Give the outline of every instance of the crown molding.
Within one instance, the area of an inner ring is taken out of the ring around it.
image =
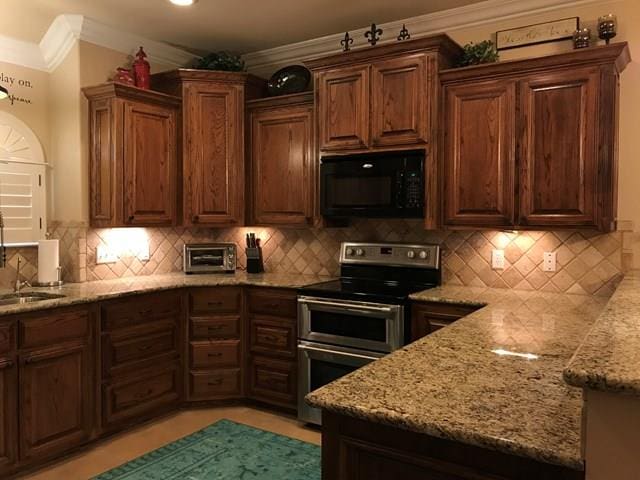
[[[0,35],[0,62],[8,63],[42,71],[47,70],[42,54],[37,44],[18,40],[4,35]]]
[[[448,33],[457,30],[566,8],[573,8],[597,3],[605,5],[622,1],[618,0],[487,0],[483,2],[378,25],[385,31],[398,32],[405,23],[413,38],[440,33]],[[245,54],[243,57],[249,71],[258,75],[269,74],[276,68],[284,65],[301,62],[341,51],[340,42],[344,35],[340,33],[291,44]],[[353,47],[367,46],[364,35],[369,26],[349,32],[354,41]],[[395,41],[395,36],[379,42],[379,44],[389,43]]]
[[[12,38],[0,35],[0,62],[10,63],[38,70],[50,72],[54,71],[64,60],[77,41],[81,40],[130,55],[135,54],[139,47],[143,45],[150,61],[174,68],[183,67],[193,61],[195,55],[182,49],[160,42],[148,39],[132,33],[124,32],[98,22],[90,18],[79,15],[62,14],[56,17],[41,40],[39,44],[17,40]]]

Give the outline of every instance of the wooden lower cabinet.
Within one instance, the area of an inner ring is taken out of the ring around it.
[[[27,463],[48,459],[69,451],[89,441],[94,433],[95,376],[94,337],[94,320],[89,310],[73,308],[24,315],[18,318],[20,337],[18,356],[19,363],[18,410],[19,427],[20,463]]]
[[[322,480],[387,480],[391,479],[414,480],[584,480],[584,471],[578,471],[509,454],[370,422],[346,416],[323,411],[322,422]]]
[[[411,340],[414,341],[419,339],[451,324],[457,320],[483,307],[481,306],[461,305],[432,302],[423,302],[425,303],[414,302],[411,306]]]
[[[17,460],[18,450],[17,397],[17,367],[12,358],[4,358],[0,360],[0,479],[6,473],[13,469]]]
[[[293,410],[297,407],[297,296],[295,291],[283,289],[248,288],[246,298],[248,359],[247,360],[247,397],[260,402]]]

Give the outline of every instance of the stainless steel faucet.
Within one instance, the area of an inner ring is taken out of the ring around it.
[[[18,254],[17,266],[17,270],[16,279],[14,287],[14,293],[20,293],[21,289],[24,287],[31,287],[31,284],[27,281],[21,281],[20,278],[20,271],[21,259],[19,255]]]

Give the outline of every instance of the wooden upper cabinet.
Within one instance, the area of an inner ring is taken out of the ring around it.
[[[183,101],[182,150],[183,172],[183,210],[185,226],[238,226],[244,224],[244,190],[245,186],[244,151],[244,101],[258,96],[265,84],[260,79],[244,73],[207,71],[182,69],[153,75],[154,88],[181,96]]]
[[[84,92],[89,101],[90,119],[90,222],[93,227],[146,226],[170,226],[177,222],[178,154],[177,128],[180,114],[180,98],[114,83],[99,86],[85,88]]]
[[[249,167],[251,180],[248,187],[250,202],[250,220],[252,224],[261,224],[303,226],[310,224],[313,218],[313,199],[314,195],[313,182],[314,171],[313,164],[314,153],[313,130],[313,96],[310,92],[278,98],[259,100],[250,103],[249,110],[250,133],[249,138]]]
[[[548,226],[567,224],[596,227],[598,144],[598,98],[600,70],[597,66],[533,75],[521,81],[521,118],[522,134],[520,152],[520,224],[530,226]]]
[[[369,124],[370,120],[369,91],[370,70],[369,66],[356,66],[321,73],[316,80],[318,100],[320,143],[320,150],[326,150],[361,149],[369,146]]]
[[[619,76],[631,59],[626,42],[537,58],[518,60],[439,72],[444,91],[444,147],[442,151],[441,176],[444,185],[443,222],[446,227],[475,228],[512,227],[526,229],[588,228],[606,232],[615,230],[617,203],[617,142]]]
[[[427,68],[432,65],[431,58],[426,55],[420,54],[415,56],[402,57],[374,63],[371,72],[371,92],[372,111],[371,115],[372,137],[372,145],[377,146],[408,144],[417,144],[426,142],[428,138],[428,87],[427,80],[429,76]]]
[[[498,81],[465,83],[445,88],[444,157],[444,224],[449,225],[499,227],[507,227],[514,225],[514,213],[515,193],[514,186],[515,158],[516,86],[514,81]]]
[[[318,124],[320,152],[326,152],[388,150],[393,147],[400,149],[423,148],[430,140],[433,127],[433,118],[437,114],[439,85],[438,70],[450,66],[461,52],[461,48],[445,34],[344,52],[306,62],[307,66],[313,71],[316,89],[316,120]]]
[[[150,105],[138,102],[125,102],[124,107],[124,131],[123,135],[124,151],[124,215],[126,224],[137,225],[171,225],[176,220],[177,132],[177,111],[156,105]]]

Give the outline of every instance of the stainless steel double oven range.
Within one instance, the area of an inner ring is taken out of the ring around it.
[[[299,367],[298,416],[300,420],[320,425],[321,421],[319,410],[309,407],[303,399],[308,393],[384,356],[408,343],[411,339],[409,294],[438,286],[441,280],[440,263],[440,248],[434,245],[385,244],[348,242],[341,245],[340,262],[341,279],[303,287],[298,292],[298,363]]]

